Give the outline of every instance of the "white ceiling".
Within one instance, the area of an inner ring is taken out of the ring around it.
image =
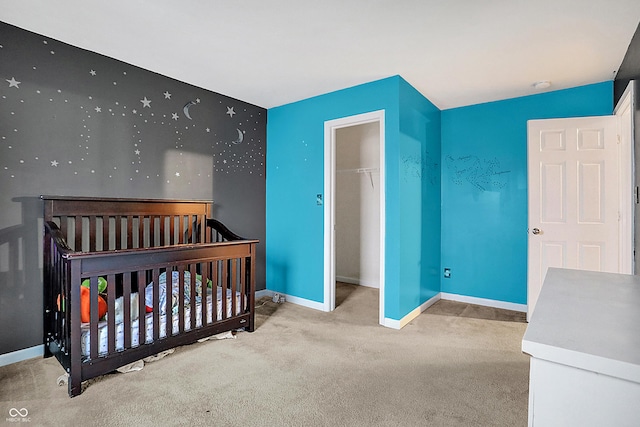
[[[531,84],[540,80],[551,80],[553,90],[610,80],[614,78],[640,20],[640,0],[238,0],[113,0],[105,1],[69,0],[2,0],[0,20],[34,32],[124,61],[173,78],[267,108],[394,75],[400,75],[440,108],[444,109],[536,93]]]

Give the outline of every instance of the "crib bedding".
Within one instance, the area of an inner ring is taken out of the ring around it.
[[[106,354],[108,350],[108,343],[107,320],[98,322],[98,354]],[[90,328],[90,323],[82,323],[81,353],[84,358],[89,358],[91,337]],[[124,350],[124,325],[122,313],[116,313],[116,351]],[[153,313],[146,313],[145,318],[145,343],[153,342]],[[131,322],[131,346],[136,348],[139,344],[139,321],[136,316]],[[159,318],[159,335],[161,339],[166,337],[167,329],[167,315],[163,312]],[[191,305],[184,305],[184,331],[191,331]],[[207,324],[212,323],[213,313],[213,297],[210,288],[207,297]],[[169,330],[172,335],[179,334],[179,316],[177,310],[171,316],[171,326]],[[222,302],[223,289],[217,286],[217,315],[216,320],[221,320],[223,311]],[[202,327],[202,301],[196,301],[196,328]],[[230,318],[232,314],[232,291],[227,288],[227,312],[225,317]],[[236,313],[241,312],[241,294],[236,291]],[[132,294],[132,306],[138,294]]]

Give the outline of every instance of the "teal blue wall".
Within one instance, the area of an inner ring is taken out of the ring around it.
[[[378,110],[386,110],[385,138],[388,144],[397,144],[398,114],[398,78],[389,78],[270,109],[267,113],[267,199],[266,220],[267,224],[266,241],[267,256],[266,265],[267,289],[322,303],[324,298],[323,278],[324,236],[324,207],[316,204],[316,194],[324,194],[324,122],[330,120]]]
[[[316,195],[324,192],[324,121],[385,109],[386,235],[385,270],[385,317],[398,320],[439,291],[438,275],[432,272],[439,269],[439,212],[439,175],[440,111],[400,77],[396,76],[268,110],[267,131],[268,142],[267,159],[267,206],[266,265],[267,289],[321,303],[323,299],[324,214],[323,207],[316,204]],[[424,184],[424,177],[433,175],[437,180]],[[424,243],[424,237],[432,240]]]
[[[527,303],[527,120],[537,119],[604,115],[613,114],[613,81],[596,84],[484,104],[446,110],[442,114],[442,267],[451,268],[451,278],[441,278],[442,292],[522,304]]]
[[[399,236],[399,275],[396,282],[400,284],[398,301],[386,298],[387,311],[398,315],[395,319],[400,318],[440,292],[440,219],[441,215],[440,196],[440,110],[402,79],[399,90],[400,100],[400,126],[398,158],[399,187],[398,192],[399,203],[393,204],[387,203],[387,215],[391,210],[399,220],[395,225],[399,230],[387,230],[387,241],[395,241],[395,236]]]

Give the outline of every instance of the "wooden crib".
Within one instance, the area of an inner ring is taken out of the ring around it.
[[[214,334],[243,328],[248,331],[254,330],[255,288],[255,248],[258,241],[241,238],[211,217],[212,202],[206,201],[98,198],[78,197],[41,196],[44,202],[44,329],[45,357],[55,356],[69,375],[68,392],[71,397],[81,394],[82,381],[105,374],[125,365],[174,347],[191,343]]]

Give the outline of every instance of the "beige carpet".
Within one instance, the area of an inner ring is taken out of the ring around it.
[[[146,365],[142,371],[125,374],[114,373],[89,382],[81,396],[69,399],[66,387],[58,387],[55,379],[64,372],[55,359],[33,359],[0,368],[0,422],[4,422],[12,408],[27,409],[31,426],[123,425],[303,426],[525,426],[527,422],[528,376],[528,357],[519,351],[526,324],[509,312],[444,301],[439,302],[400,331],[379,327],[377,290],[350,285],[339,285],[337,295],[338,308],[329,314],[287,303],[277,305],[266,298],[258,301],[257,330],[253,333],[239,332],[236,339],[206,342],[180,348],[166,358]]]

